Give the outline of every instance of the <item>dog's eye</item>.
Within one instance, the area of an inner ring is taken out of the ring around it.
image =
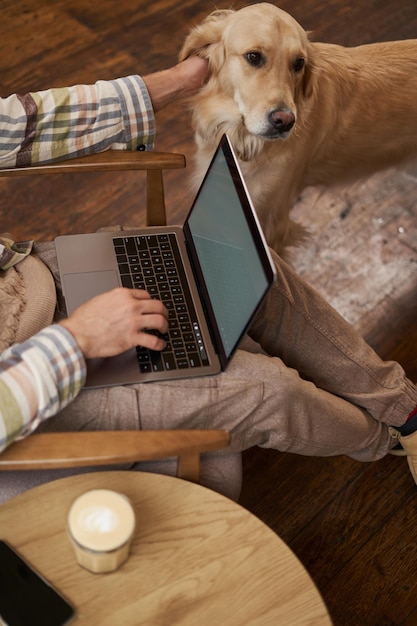
[[[293,64],[293,68],[294,72],[298,73],[299,72],[302,70],[305,64],[305,59],[301,57],[295,60]]]
[[[261,67],[264,63],[265,61],[263,56],[260,52],[251,51],[247,53],[246,52],[245,57],[249,64],[255,67]]]

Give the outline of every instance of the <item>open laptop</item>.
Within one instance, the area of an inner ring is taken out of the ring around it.
[[[275,269],[229,140],[225,134],[221,140],[183,226],[144,227],[137,230],[60,236],[55,239],[59,268],[68,314],[89,298],[118,286],[142,288],[163,301],[169,311],[169,328],[166,348],[163,352],[150,351],[139,346],[116,357],[88,360],[86,387],[95,387],[165,380],[217,374],[226,368],[241,338],[275,278]]]

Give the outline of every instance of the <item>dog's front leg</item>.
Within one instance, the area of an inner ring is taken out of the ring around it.
[[[290,176],[281,180],[277,180],[276,168],[269,172],[267,167],[262,168],[262,172],[250,172],[249,164],[242,163],[243,174],[247,183],[248,189],[268,244],[272,248],[284,258],[288,256],[285,251],[287,247],[297,245],[306,239],[308,231],[302,226],[290,220],[290,213],[300,191],[294,178]]]

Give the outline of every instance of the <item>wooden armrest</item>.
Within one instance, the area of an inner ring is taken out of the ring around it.
[[[226,447],[230,441],[228,431],[218,430],[158,430],[156,431],[94,431],[41,433],[31,435],[12,444],[0,454],[0,469],[44,469],[54,467],[72,467],[125,462],[133,462],[180,455],[185,452],[194,451],[206,451]]]
[[[179,456],[178,476],[198,481],[200,453],[224,448],[229,445],[230,437],[228,431],[218,430],[158,430],[156,431],[94,431],[47,433],[34,434],[12,444],[0,454],[0,470],[31,470],[96,466],[123,463],[130,463]]]
[[[104,152],[47,164],[42,164],[16,168],[0,168],[0,177],[15,177],[71,173],[138,170],[147,171],[147,203],[146,222],[148,226],[158,226],[167,224],[163,178],[163,171],[168,170],[184,168],[186,164],[185,156],[181,154],[165,152],[114,150],[109,150]]]
[[[146,170],[180,169],[186,166],[185,156],[181,154],[165,152],[108,150],[100,153],[53,163],[13,168],[0,168],[0,177],[16,177],[30,175],[44,175],[56,173],[65,173],[72,172],[76,173],[100,171]]]

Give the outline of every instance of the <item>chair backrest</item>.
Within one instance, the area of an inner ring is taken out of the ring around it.
[[[34,434],[26,438],[13,443],[0,454],[0,471],[57,469],[62,468],[88,467],[145,461],[178,456],[177,476],[195,482],[199,482],[200,453],[222,449],[228,446],[230,438],[229,433],[223,430],[159,430],[157,431],[110,431],[54,432]]]
[[[49,164],[44,164],[25,167],[0,169],[0,177],[10,177],[33,176],[67,173],[107,171],[139,170],[146,171],[147,177],[147,203],[146,222],[148,226],[166,225],[166,213],[163,176],[164,170],[185,168],[186,164],[185,156],[177,153],[108,150],[104,152]]]

